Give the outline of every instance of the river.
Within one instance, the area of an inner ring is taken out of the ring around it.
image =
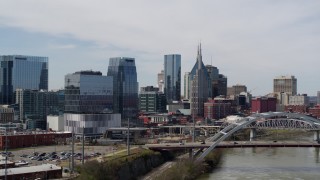
[[[231,180],[254,179],[272,179],[276,180],[283,179],[296,179],[298,180],[303,179],[307,180],[312,179],[320,179],[320,157],[319,148],[234,148],[232,149],[226,149],[219,165],[212,173],[200,178],[202,180]]]

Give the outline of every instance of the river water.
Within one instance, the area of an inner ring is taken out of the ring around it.
[[[298,180],[303,179],[307,180],[312,179],[320,180],[320,157],[319,148],[235,148],[231,149],[225,149],[223,154],[224,154],[218,167],[212,173],[200,178],[200,179],[215,180],[231,180],[254,179],[271,179],[275,180],[290,179],[296,179]]]

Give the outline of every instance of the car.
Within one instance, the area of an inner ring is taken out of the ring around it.
[[[236,142],[234,142],[234,144],[239,144]]]
[[[202,141],[201,144],[206,144],[205,141]]]
[[[43,157],[46,156],[46,153],[41,153],[39,156]]]
[[[40,157],[36,156],[34,156],[29,159],[33,160],[36,160]]]
[[[65,160],[69,158],[70,157],[63,156],[59,158],[61,159],[59,160]]]
[[[277,142],[275,139],[273,142]]]
[[[25,154],[24,154],[19,157],[26,158],[29,156]]]

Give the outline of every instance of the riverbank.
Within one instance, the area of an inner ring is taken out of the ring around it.
[[[171,180],[191,180],[196,179],[202,175],[210,172],[219,164],[222,154],[222,150],[217,149],[212,152],[207,156],[203,162],[199,163],[195,163],[194,161],[187,158],[181,158],[176,161],[175,162],[170,164],[170,167],[160,173],[156,176],[151,179],[156,180],[164,180],[162,179]]]

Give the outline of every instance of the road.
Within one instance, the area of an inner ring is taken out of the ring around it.
[[[189,156],[188,152],[187,154],[184,154],[178,157],[173,161],[170,161],[166,162],[160,166],[154,169],[150,172],[144,176],[138,179],[141,180],[152,180],[156,177],[162,174],[167,170],[173,166],[179,161],[182,159],[190,157]]]

